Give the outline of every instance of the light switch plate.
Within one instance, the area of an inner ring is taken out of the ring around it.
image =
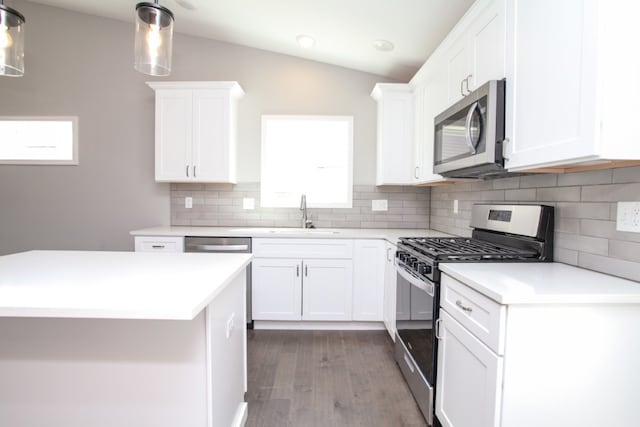
[[[617,214],[616,229],[619,231],[636,232],[640,232],[640,202],[618,202],[617,207]]]
[[[388,201],[386,200],[372,200],[372,211],[387,211],[388,209]]]
[[[453,202],[453,212],[454,214],[458,214],[459,210],[458,200],[456,198]]]
[[[243,209],[250,210],[256,209],[255,208],[255,199],[253,198],[243,198]]]
[[[185,208],[190,209],[191,209],[193,204],[192,199],[192,197],[185,197]]]

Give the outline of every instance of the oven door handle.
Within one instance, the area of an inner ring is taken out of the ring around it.
[[[406,280],[412,285],[425,292],[430,296],[434,297],[434,284],[421,279],[408,272],[405,268],[401,266],[397,266],[396,270],[398,274]]]

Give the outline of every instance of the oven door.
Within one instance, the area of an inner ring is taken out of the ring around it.
[[[433,409],[433,401],[435,380],[436,340],[434,332],[434,314],[436,314],[436,298],[438,290],[434,283],[416,276],[401,265],[397,265],[396,324],[396,359],[428,424],[432,425]]]

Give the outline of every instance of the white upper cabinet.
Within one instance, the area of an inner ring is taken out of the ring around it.
[[[447,96],[446,71],[441,57],[437,51],[429,59],[410,82],[415,94],[415,128],[414,151],[414,184],[425,184],[447,180],[440,175],[433,172],[434,140],[434,118],[447,107],[448,101]]]
[[[405,185],[414,183],[412,178],[414,129],[413,125],[414,115],[414,107],[413,92],[411,86],[407,84],[383,84],[379,83],[374,88],[371,95],[378,103],[377,114],[377,142],[376,185]]]
[[[433,172],[434,136],[434,119],[451,105],[488,81],[505,78],[505,50],[506,28],[505,20],[506,10],[505,0],[478,0],[467,12],[409,83],[413,90],[415,99],[414,106],[415,121],[413,159],[413,184],[434,184],[448,180]]]
[[[463,17],[441,46],[446,72],[447,101],[450,105],[461,99],[480,86],[490,80],[498,80],[505,77],[506,4],[505,0],[478,0]]]
[[[618,0],[540,0],[536,1],[508,0],[508,23],[506,123],[506,167],[512,170],[527,170],[557,167],[585,166],[615,160],[640,160],[640,127],[636,125],[640,114],[640,56],[634,53],[640,33],[637,17],[640,13],[640,3]]]
[[[244,93],[237,82],[149,82],[148,85],[156,91],[156,113],[155,136],[156,166],[155,176],[156,181],[173,182],[236,182],[236,101]]]

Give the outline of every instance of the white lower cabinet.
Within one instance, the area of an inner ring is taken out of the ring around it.
[[[254,258],[252,262],[252,315],[254,320],[301,320],[301,300],[302,296],[301,275],[302,261],[298,259],[276,258]]]
[[[640,372],[635,368],[640,354],[640,341],[636,332],[640,327],[640,312],[637,300],[613,303],[617,297],[605,279],[584,284],[584,294],[575,291],[572,284],[566,287],[576,294],[572,299],[564,298],[562,291],[530,290],[530,299],[520,296],[517,303],[502,304],[443,272],[441,279],[441,310],[436,330],[439,336],[435,413],[443,427],[598,427],[603,426],[634,427],[638,425],[638,396],[640,392]],[[514,283],[526,281],[525,276],[512,279]],[[495,279],[498,283],[506,283],[503,275]],[[498,288],[502,289],[509,296],[510,287]]]
[[[254,320],[285,321],[352,321],[353,267],[353,240],[307,239],[253,239],[254,257],[252,264],[252,314]],[[293,253],[299,257],[293,258]]]
[[[368,240],[356,240],[354,243],[354,251],[353,266],[354,270],[353,297],[353,320],[358,321],[383,321],[383,315],[386,272],[385,256],[388,252],[385,253],[386,247],[384,240],[374,239]]]
[[[135,236],[135,252],[184,252],[184,236]]]
[[[383,308],[383,319],[385,326],[393,341],[395,341],[396,329],[396,290],[397,274],[395,268],[395,259],[396,245],[386,242],[385,257],[384,281]]]
[[[442,309],[440,318],[439,333],[441,338],[438,350],[438,368],[436,402],[436,415],[444,427],[483,426],[500,426],[500,417],[499,417],[503,359],[492,351]]]
[[[304,272],[302,280],[302,320],[314,320],[323,321],[327,320],[338,321],[347,321],[352,320],[352,260],[344,260],[311,259],[302,261]]]

